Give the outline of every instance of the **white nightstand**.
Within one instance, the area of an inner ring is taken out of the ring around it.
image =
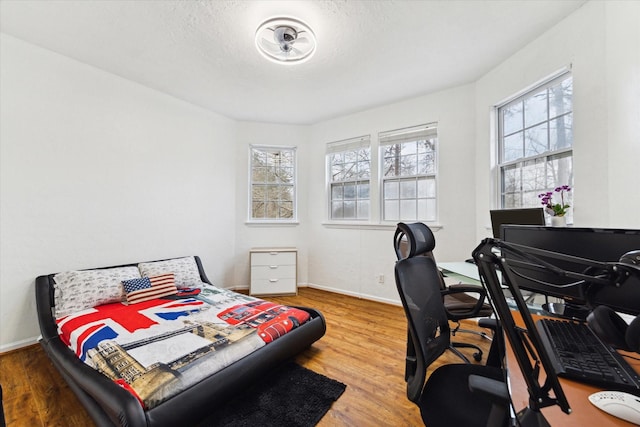
[[[250,251],[250,264],[251,268],[250,287],[250,295],[297,295],[297,248],[252,248]]]

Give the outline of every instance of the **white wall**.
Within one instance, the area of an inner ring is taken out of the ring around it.
[[[606,70],[606,86],[607,90],[606,105],[608,120],[607,138],[609,170],[609,181],[608,198],[605,203],[608,207],[611,226],[626,228],[640,228],[640,188],[638,176],[638,169],[640,165],[640,2],[607,3],[605,20],[607,32],[605,46]]]
[[[640,205],[640,191],[633,188],[632,182],[637,182],[635,170],[640,162],[640,33],[638,29],[640,2],[593,1],[588,3],[480,79],[476,83],[476,148],[477,158],[475,163],[477,200],[476,209],[476,232],[478,240],[488,235],[489,209],[495,206],[494,179],[495,168],[490,113],[495,105],[526,87],[566,66],[572,66],[574,85],[574,168],[575,189],[573,210],[575,226],[640,228],[638,213]]]
[[[0,73],[1,171],[0,236],[0,351],[31,342],[39,333],[35,312],[34,283],[36,276],[52,272],[195,254],[202,256],[210,279],[220,284],[231,280],[234,274],[233,260],[227,254],[234,252],[236,212],[228,207],[235,205],[235,123],[223,117],[75,61],[2,34],[0,38]]]
[[[441,261],[459,260],[469,257],[476,243],[474,232],[475,192],[472,183],[474,179],[474,122],[473,85],[467,85],[324,122],[312,127],[311,161],[309,174],[317,179],[310,180],[308,189],[309,235],[310,245],[308,264],[310,285],[383,301],[399,302],[393,274],[395,259],[393,247],[394,222],[380,225],[344,228],[327,225],[327,197],[324,178],[325,174],[325,150],[327,142],[371,134],[373,166],[377,165],[378,132],[438,121],[438,225],[443,227],[436,232],[437,245],[434,256]],[[379,199],[372,197],[372,212],[379,212]],[[377,280],[379,274],[385,274],[385,283],[379,284]],[[371,183],[376,183],[377,171],[373,171]],[[377,223],[380,217],[374,216],[372,223]]]

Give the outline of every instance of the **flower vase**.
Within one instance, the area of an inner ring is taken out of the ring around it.
[[[551,219],[551,226],[554,227],[566,227],[567,223],[566,222],[566,217],[564,216],[552,216]]]

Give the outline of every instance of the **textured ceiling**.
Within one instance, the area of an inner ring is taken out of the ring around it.
[[[259,1],[221,0],[159,1],[0,0],[0,31],[235,119],[276,123],[309,124],[474,81],[582,5],[584,1],[558,0],[362,1]],[[268,18],[281,15],[296,17],[306,22],[315,32],[319,44],[314,57],[306,63],[291,65],[276,64],[266,60],[254,48],[254,35],[258,25]]]

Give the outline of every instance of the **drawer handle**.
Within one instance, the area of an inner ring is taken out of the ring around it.
[[[271,269],[276,269],[280,266],[276,265],[272,265],[268,267]]]
[[[270,252],[270,255],[277,255],[280,253],[278,252]]]
[[[279,279],[269,279],[270,282],[273,283],[277,282]]]

